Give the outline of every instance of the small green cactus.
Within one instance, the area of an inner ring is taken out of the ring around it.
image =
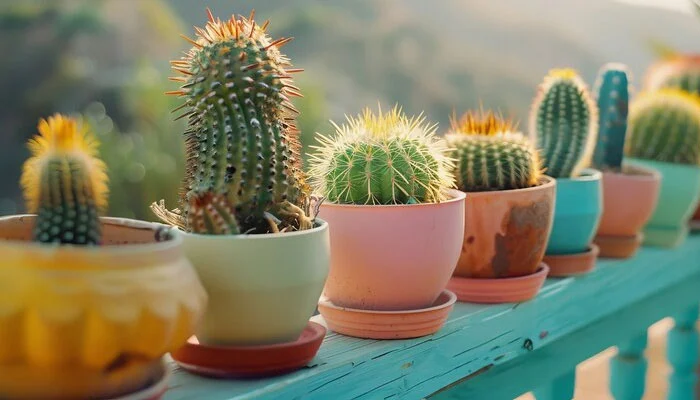
[[[627,128],[629,93],[629,74],[628,69],[624,64],[610,63],[601,68],[596,82],[595,89],[599,115],[598,123],[599,129],[597,142],[593,157],[593,165],[602,170],[610,170],[617,171],[621,170]]]
[[[43,243],[50,243],[80,245],[98,245],[101,241],[101,232],[99,214],[106,208],[108,188],[107,183],[106,166],[97,156],[97,142],[90,132],[80,126],[78,120],[58,114],[43,120],[38,125],[39,134],[30,140],[28,145],[32,156],[24,164],[21,180],[28,211],[37,214],[32,240]]]
[[[453,149],[451,155],[456,161],[455,175],[458,189],[467,192],[520,189],[538,185],[542,171],[538,152],[529,140],[516,130],[516,126],[491,112],[468,112],[458,121],[453,118],[451,129],[445,136],[449,147]]]
[[[181,89],[168,93],[183,97],[185,112],[181,117],[188,117],[189,126],[185,133],[186,151],[186,174],[181,195],[182,212],[168,212],[162,201],[151,205],[154,213],[167,222],[197,233],[264,233],[308,229],[314,224],[308,216],[310,190],[301,167],[298,132],[295,126],[296,110],[289,100],[289,96],[301,96],[288,74],[301,71],[289,68],[291,63],[279,50],[290,38],[272,40],[265,32],[268,23],[258,26],[251,15],[248,19],[242,16],[222,22],[208,11],[209,20],[204,29],[196,28],[197,40],[187,39],[193,47],[182,60],[172,62],[174,70],[183,75],[172,79],[183,83]],[[238,228],[210,231],[211,224],[188,225],[199,218],[190,218],[191,206],[199,204],[201,199],[216,199],[227,210],[233,210]]]
[[[346,204],[369,204],[376,205],[439,202],[446,198],[446,189],[454,187],[454,179],[449,172],[454,167],[453,160],[447,157],[446,141],[435,136],[436,125],[426,124],[423,115],[408,118],[397,105],[390,112],[374,114],[368,109],[355,118],[347,117],[347,124],[342,126],[335,125],[337,137],[319,136],[320,146],[315,146],[317,152],[311,156],[311,168],[310,173],[314,187],[320,195],[332,202]]]
[[[626,154],[631,157],[656,161],[690,165],[700,165],[700,97],[678,89],[667,88],[652,92],[641,93],[633,102],[630,109],[629,126],[629,138],[626,145]]]
[[[651,91],[663,88],[677,88],[692,93],[700,95],[700,56],[694,55],[674,54],[667,58],[660,60],[652,65],[647,71],[645,78],[645,91]]]
[[[598,110],[589,93],[587,86],[573,69],[553,69],[546,77],[539,87],[531,108],[529,123],[530,138],[540,151],[548,175],[557,178],[575,177],[590,164],[597,137]]]

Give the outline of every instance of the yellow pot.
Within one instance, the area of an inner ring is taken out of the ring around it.
[[[185,258],[180,237],[158,242],[156,232],[161,225],[125,219],[102,218],[104,245],[99,247],[53,246],[29,242],[35,218],[31,215],[0,217],[0,255],[0,398],[55,398],[56,394],[70,398],[114,396],[136,390],[153,378],[153,372],[164,354],[181,347],[192,334],[206,306],[207,296],[190,262]]]

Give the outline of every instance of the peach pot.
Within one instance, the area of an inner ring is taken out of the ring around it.
[[[323,293],[335,306],[369,310],[413,310],[431,306],[446,286],[456,266],[463,240],[464,230],[465,193],[450,189],[448,200],[438,203],[403,205],[352,205],[325,203],[321,204],[319,216],[329,223],[331,244],[331,268]]]
[[[652,169],[639,166],[625,165],[622,173],[604,172],[602,177],[603,193],[603,212],[597,234],[603,236],[624,236],[633,237],[642,230],[645,224],[651,217],[656,207],[659,194],[661,178],[659,172]]]
[[[454,276],[468,278],[500,278],[524,276],[535,273],[543,258],[553,222],[556,182],[552,177],[544,176],[538,186],[522,189],[468,193],[465,210],[464,242],[462,246],[461,255]]]

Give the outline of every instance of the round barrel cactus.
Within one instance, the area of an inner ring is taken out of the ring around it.
[[[331,202],[347,204],[371,204],[376,205],[439,202],[446,198],[446,189],[454,187],[454,178],[449,174],[454,164],[446,155],[447,151],[446,142],[435,135],[436,125],[427,124],[423,116],[407,117],[398,107],[394,107],[390,112],[374,114],[369,108],[356,117],[347,117],[347,124],[336,126],[336,137],[319,136],[320,145],[314,148],[318,151],[311,156],[311,174],[313,186],[319,194]]]
[[[38,135],[29,140],[28,145],[31,156],[23,165],[21,180],[28,212],[37,214],[32,240],[43,243],[50,243],[80,245],[96,245],[101,243],[101,233],[99,215],[107,206],[108,182],[105,164],[98,157],[98,142],[89,130],[76,119],[58,113],[47,119],[42,119],[38,125]]]
[[[646,74],[644,88],[647,91],[652,91],[664,88],[676,88],[700,95],[700,55],[692,55],[677,54],[660,60],[650,66]]]
[[[598,111],[585,83],[573,69],[555,69],[550,71],[539,87],[531,108],[529,123],[529,131],[530,137],[540,151],[547,174],[556,178],[566,178],[578,176],[581,170],[589,166],[596,143],[598,126]]]
[[[458,189],[467,192],[519,189],[537,185],[542,173],[542,168],[538,152],[529,139],[523,136],[512,122],[504,119],[491,111],[468,112],[458,121],[453,118],[450,132],[445,136],[451,151],[451,156],[456,162],[454,172]]]
[[[295,126],[297,111],[290,101],[290,97],[299,96],[301,91],[293,84],[290,74],[301,70],[292,69],[289,60],[279,49],[291,39],[283,38],[274,40],[266,34],[267,24],[260,26],[251,18],[233,16],[227,21],[216,20],[208,10],[209,20],[204,28],[195,27],[196,39],[186,39],[193,45],[184,58],[172,62],[173,69],[180,75],[171,79],[183,83],[180,89],[168,93],[184,99],[182,116],[188,119],[188,127],[184,134],[186,149],[186,172],[181,193],[182,211],[169,212],[162,203],[154,203],[152,208],[157,215],[167,222],[197,233],[263,233],[307,229],[314,225],[308,215],[310,190],[301,167],[299,134]],[[232,215],[223,218],[228,221],[228,229],[220,229],[209,223],[190,225],[191,221],[199,221],[206,207],[216,205]]]
[[[629,138],[626,145],[626,154],[632,157],[657,161],[691,165],[700,165],[700,97],[682,90],[669,88],[641,94],[631,103],[629,121]]]

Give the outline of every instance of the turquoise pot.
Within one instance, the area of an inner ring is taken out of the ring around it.
[[[653,215],[647,223],[644,229],[644,245],[671,248],[681,245],[685,240],[689,232],[688,223],[700,200],[700,167],[696,166],[670,163],[631,158],[626,158],[625,164],[651,167],[659,171],[661,175],[661,183],[659,199]]]
[[[579,177],[562,179],[557,178],[555,208],[553,226],[546,252],[547,255],[557,255],[582,253],[588,250],[599,225],[602,213],[602,187],[601,183],[602,172],[592,169],[585,169]]]

